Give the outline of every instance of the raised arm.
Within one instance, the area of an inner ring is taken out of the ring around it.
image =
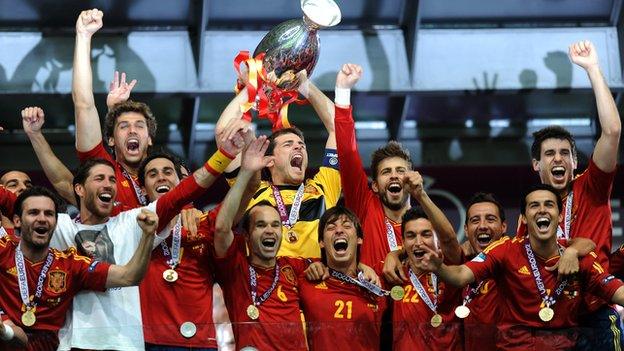
[[[600,68],[597,52],[593,44],[589,41],[580,41],[569,46],[569,54],[571,61],[584,69],[587,73],[592,86],[595,97],[601,130],[601,134],[596,144],[592,158],[597,167],[603,171],[609,173],[614,171],[616,167],[617,161],[619,141],[621,133],[621,122],[617,107],[604,77]]]
[[[335,107],[333,102],[317,87],[307,78],[307,72],[304,70],[298,74],[298,79],[300,80],[299,91],[310,103],[328,132],[328,137],[326,143],[326,148],[331,149],[336,149],[336,137],[334,120],[335,114]]]
[[[137,83],[137,79],[134,79],[129,83],[126,82],[126,73],[124,72],[121,73],[121,79],[118,71],[115,70],[113,80],[109,86],[109,94],[108,92],[106,103],[109,110],[113,108],[116,104],[127,101],[129,99],[131,91]]]
[[[242,119],[241,105],[247,102],[248,97],[246,88],[243,88],[230,102],[222,112],[215,126],[215,140],[218,146],[225,140],[231,139],[238,130],[242,130],[244,132],[251,128],[251,122]],[[230,172],[240,167],[240,156],[238,155],[230,164],[225,171]]]
[[[431,199],[425,191],[423,185],[423,178],[417,171],[408,171],[404,178],[404,182],[409,190],[412,197],[417,200],[430,220],[439,240],[443,255],[446,257],[448,262],[454,264],[460,264],[461,260],[462,250],[457,239],[453,226],[441,210]]]
[[[137,285],[143,278],[147,270],[148,263],[149,263],[158,224],[158,218],[156,214],[146,209],[142,209],[137,216],[137,221],[142,230],[142,236],[137,248],[131,259],[127,264],[122,266],[118,265],[110,265],[106,283],[106,288],[123,287]]]
[[[433,272],[437,275],[444,281],[456,287],[463,287],[475,281],[475,277],[471,269],[470,269],[465,265],[447,265],[443,263],[443,256],[441,250],[434,251],[426,245],[422,245],[421,248],[423,248],[426,252],[422,260],[417,263],[417,267],[425,271]]]
[[[23,128],[30,141],[34,151],[43,169],[46,176],[56,190],[65,200],[73,205],[77,205],[73,188],[73,174],[56,156],[42,133],[42,127],[45,121],[44,111],[38,107],[27,107],[21,111]]]
[[[99,30],[102,26],[103,12],[96,9],[81,11],[76,23],[76,36],[73,67],[72,86],[72,97],[75,109],[76,139],[76,149],[80,152],[86,152],[91,150],[99,144],[102,140],[102,135],[99,117],[95,104],[93,89],[91,62],[91,41],[93,34]]]
[[[223,202],[222,207],[217,216],[215,226],[214,242],[215,252],[217,257],[224,257],[226,253],[233,241],[234,237],[232,230],[236,215],[240,208],[246,208],[247,202],[241,201],[248,185],[251,179],[255,177],[255,174],[268,165],[271,159],[271,156],[264,156],[269,143],[265,135],[258,138],[250,142],[243,152],[241,163],[241,168],[234,186],[230,189]]]

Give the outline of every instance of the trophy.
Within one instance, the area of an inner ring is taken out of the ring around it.
[[[240,79],[240,64],[245,62],[248,71],[245,85],[248,89],[248,102],[241,107],[245,118],[251,119],[250,108],[256,110],[260,118],[266,118],[271,121],[274,130],[290,126],[287,117],[287,108],[290,103],[295,102],[302,103],[298,98],[297,88],[300,83],[297,74],[304,70],[310,76],[318,60],[320,45],[318,30],[337,25],[341,19],[341,13],[339,8],[333,0],[301,0],[301,7],[304,13],[303,18],[290,20],[280,23],[265,35],[255,50],[252,58],[247,52],[241,52],[234,61]],[[239,84],[238,88],[242,90],[243,86]]]

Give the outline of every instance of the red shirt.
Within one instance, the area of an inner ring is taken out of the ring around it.
[[[368,186],[368,180],[357,146],[355,131],[355,126],[352,116],[352,109],[335,107],[335,122],[337,149],[340,161],[340,173],[345,202],[345,205],[355,213],[361,222],[364,235],[364,239],[360,250],[360,262],[372,267],[384,259],[390,250],[386,225],[386,218],[381,200]],[[393,226],[394,232],[393,236],[398,246],[402,246],[402,238],[400,224],[390,222]]]
[[[138,186],[139,192],[141,188],[137,177],[131,176],[128,180],[124,175],[123,166],[112,157],[106,150],[103,143],[100,143],[91,150],[86,152],[82,152],[78,151],[78,157],[81,163],[82,163],[89,159],[96,158],[102,158],[108,160],[114,165],[115,175],[117,182],[117,193],[116,202],[120,203],[124,209],[130,209],[140,207],[142,207],[132,182]]]
[[[236,235],[224,258],[216,258],[216,276],[222,288],[226,305],[232,324],[237,350],[246,346],[252,346],[259,350],[307,350],[302,320],[299,307],[298,276],[306,267],[304,260],[285,257],[278,257],[277,262],[279,266],[279,277],[277,285],[268,299],[259,306],[259,318],[253,321],[247,314],[247,307],[252,304],[250,285],[249,263],[245,253],[245,244],[243,235]],[[257,299],[270,288],[274,279],[274,268],[266,269],[254,266],[257,276]]]
[[[486,279],[481,285],[476,294],[469,303],[468,306],[471,312],[468,317],[463,320],[464,324],[464,351],[483,351],[496,350],[496,338],[497,328],[500,318],[500,300],[499,291],[496,286],[496,281],[492,279]],[[467,289],[464,289],[462,296],[462,302],[464,297],[467,293]],[[481,282],[475,282],[475,287]]]
[[[611,254],[609,261],[610,262],[609,267],[609,271],[613,274],[620,276],[624,275],[624,243],[616,251]]]
[[[595,251],[598,256],[598,260],[602,266],[608,268],[612,245],[612,215],[610,203],[611,192],[616,172],[606,173],[599,169],[590,157],[588,168],[573,180],[572,184],[573,198],[570,226],[570,238],[581,237],[591,239],[596,245]],[[559,224],[564,231],[567,196],[562,199],[563,207],[561,212],[565,217]],[[522,237],[526,235],[526,226],[520,221],[517,232],[517,236]]]
[[[461,321],[454,314],[454,308],[460,304],[462,289],[452,287],[444,283],[438,277],[438,300],[437,313],[442,316],[442,324],[435,329],[430,323],[434,313],[421,298],[411,282],[404,284],[405,294],[402,300],[393,302],[392,322],[393,326],[393,350],[463,350],[462,329]],[[429,297],[433,303],[434,289],[431,279],[432,273],[420,274],[418,279],[426,290]],[[406,266],[403,271],[409,279],[409,271]]]
[[[0,239],[0,305],[11,321],[25,330],[47,330],[57,332],[64,323],[67,310],[71,307],[73,296],[82,290],[89,290],[104,291],[108,273],[109,263],[93,261],[89,258],[77,254],[74,247],[64,251],[49,249],[53,252],[54,258],[46,277],[41,298],[36,307],[36,323],[30,327],[22,325],[21,316],[25,310],[20,296],[15,261],[15,252],[17,244],[6,237]],[[30,295],[34,295],[37,281],[45,260],[34,264],[24,258]]]
[[[218,210],[213,210],[202,216],[197,237],[191,237],[189,232],[182,227],[180,262],[175,270],[179,274],[177,282],[171,283],[164,280],[162,275],[164,271],[170,268],[164,255],[160,244],[153,251],[145,278],[139,287],[140,291],[143,326],[145,342],[158,345],[189,347],[217,348],[214,324],[212,316],[213,309],[212,305],[213,293],[213,245],[214,223]],[[194,323],[197,328],[196,334],[190,338],[182,336],[179,329],[183,323],[189,321]],[[172,247],[172,236],[165,241],[171,253]]]
[[[542,300],[534,279],[524,246],[526,238],[510,239],[506,237],[492,244],[466,265],[474,273],[475,282],[492,277],[497,283],[502,304],[500,331],[497,346],[506,349],[533,349],[537,346],[547,344],[552,335],[535,333],[535,329],[571,328],[577,326],[579,308],[582,302],[582,295],[588,292],[598,295],[609,301],[617,289],[624,284],[604,271],[593,252],[579,260],[579,273],[576,278],[570,281],[553,307],[555,314],[551,322],[542,322],[537,314],[542,307]],[[559,255],[546,260],[536,255],[537,265],[547,291],[554,292],[557,282],[557,273],[547,271],[544,267],[556,264]],[[573,334],[567,337],[558,334],[557,348],[573,347],[576,340]]]
[[[380,331],[382,314],[386,306],[385,299],[378,297],[358,286],[331,277],[321,282],[309,282],[304,278],[300,278],[300,289],[301,303],[307,324],[307,331],[310,350],[379,350],[380,342]]]

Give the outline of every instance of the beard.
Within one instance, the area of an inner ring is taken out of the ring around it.
[[[402,209],[406,206],[409,195],[406,191],[398,202],[391,202],[388,197],[387,195],[387,191],[386,191],[381,194],[380,193],[380,198],[383,204],[388,208],[393,211],[397,211]]]
[[[102,210],[98,208],[95,204],[96,199],[96,195],[94,194],[89,194],[89,195],[85,200],[85,207],[93,214],[101,218],[107,217],[110,215],[110,211]]]

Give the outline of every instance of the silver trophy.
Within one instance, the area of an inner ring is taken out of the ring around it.
[[[305,69],[308,76],[310,76],[318,60],[320,45],[320,40],[318,34],[319,29],[335,26],[341,21],[341,12],[334,0],[301,0],[301,5],[304,15],[302,19],[295,19],[282,22],[265,35],[255,50],[254,57],[261,53],[265,53],[263,65],[268,77],[272,77],[278,89],[286,91],[296,90],[299,83],[296,74]]]

